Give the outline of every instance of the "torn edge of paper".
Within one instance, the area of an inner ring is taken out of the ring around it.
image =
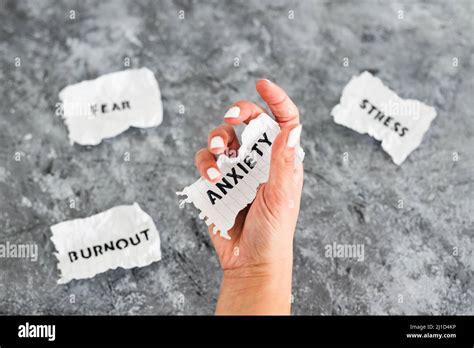
[[[57,267],[60,272],[59,284],[64,284],[74,279],[87,279],[111,269],[123,268],[127,269],[146,266],[161,259],[160,235],[150,215],[144,212],[136,202],[132,205],[123,205],[114,207],[89,217],[65,221],[50,227],[52,234],[51,239],[57,251],[54,253],[58,261]]]
[[[98,145],[105,139],[114,137],[122,133],[131,127],[142,128],[156,127],[162,123],[163,111],[160,88],[154,74],[150,69],[144,67],[139,69],[127,69],[102,75],[92,80],[87,80],[67,86],[59,92],[59,98],[61,102],[62,117],[67,128],[70,144],[89,145]]]
[[[254,200],[259,186],[263,183],[267,182],[270,168],[271,147],[275,138],[280,132],[280,126],[269,115],[262,113],[256,118],[250,121],[241,134],[242,142],[237,157],[231,158],[224,154],[220,155],[217,160],[217,164],[223,176],[217,183],[211,183],[202,177],[191,185],[184,188],[182,192],[177,192],[177,196],[187,196],[180,203],[181,208],[187,203],[192,203],[200,211],[199,218],[205,221],[208,226],[214,224],[213,233],[220,232],[220,236],[226,239],[231,239],[228,232],[233,226],[238,213]],[[305,154],[299,143],[296,150],[295,163],[302,162]],[[232,174],[244,177],[237,182],[226,176]]]
[[[380,79],[366,71],[358,76],[354,76],[344,88],[341,97],[339,104],[334,107],[331,112],[335,122],[351,129],[361,134],[367,134],[381,142],[381,146],[391,157],[395,164],[401,165],[409,155],[413,151],[421,144],[424,134],[429,128],[432,121],[436,116],[436,109],[415,99],[402,99],[392,90],[383,84]]]

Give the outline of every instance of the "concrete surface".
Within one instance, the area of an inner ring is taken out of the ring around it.
[[[257,78],[271,78],[285,88],[300,108],[304,130],[302,144],[306,151],[304,192],[295,245],[294,290],[293,314],[473,314],[473,148],[473,5],[471,1],[226,1],[0,1],[1,102],[0,109],[0,243],[37,243],[39,250],[39,260],[0,258],[0,314],[213,314],[221,274],[206,229],[191,206],[179,211],[175,192],[197,179],[193,154],[206,144],[207,131],[218,124],[229,105],[237,99],[258,100],[253,84]],[[85,217],[119,204],[137,202],[153,217],[161,233],[163,260],[142,269],[109,271],[94,278],[57,286],[58,277],[49,225],[68,219]],[[162,89],[165,112],[162,126],[146,130],[132,129],[95,147],[69,146],[65,125],[54,113],[61,87],[123,68],[127,56],[133,67],[148,67],[154,71]],[[400,168],[394,165],[375,140],[335,124],[329,114],[351,76],[369,68],[403,98],[416,98],[436,107],[438,115],[420,146]],[[365,245],[365,261],[324,257],[325,245],[335,242]],[[130,162],[124,161],[124,152],[130,152]],[[344,57],[349,58],[349,66],[343,67]],[[185,114],[178,113],[180,105],[185,106]],[[178,19],[182,9],[186,19]],[[77,206],[70,209],[71,198]]]

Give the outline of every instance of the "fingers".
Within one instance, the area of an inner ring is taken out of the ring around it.
[[[272,148],[270,171],[266,192],[272,196],[268,201],[278,203],[284,200],[289,200],[298,190],[298,186],[302,184],[302,164],[295,165],[296,150],[300,140],[301,130],[301,125],[293,125],[282,129],[282,130],[275,139]]]
[[[237,155],[237,152],[240,146],[235,132],[232,126],[224,124],[212,130],[208,136],[208,148],[199,150],[195,157],[195,163],[201,176],[212,182],[216,182],[221,178],[221,174],[216,162],[216,158],[215,155],[222,153],[227,149],[236,152],[234,153],[229,153],[229,157],[233,157]]]
[[[283,89],[274,83],[268,80],[258,80],[256,84],[257,91],[269,107],[281,128],[297,124],[299,124],[299,112],[296,106]],[[254,103],[245,100],[236,102],[226,113],[224,117],[225,122],[232,125],[236,125],[243,122],[247,123],[258,116],[259,114],[268,112],[265,109]]]
[[[212,182],[216,182],[221,178],[221,174],[216,162],[216,158],[215,155],[222,153],[227,149],[235,151],[234,155],[230,152],[229,157],[235,156],[240,146],[237,136],[232,126],[224,124],[210,131],[208,138],[208,148],[199,150],[195,157],[195,163],[201,176]]]
[[[267,111],[253,102],[243,100],[235,103],[233,105],[226,113],[224,116],[224,121],[231,125],[235,125],[240,124],[244,121],[247,125],[251,119],[255,118],[262,113],[267,113]]]
[[[272,171],[274,172],[273,179],[276,185],[280,184],[289,178],[294,170],[295,147],[298,143],[301,132],[301,127],[296,127],[299,123],[299,112],[296,106],[286,93],[279,86],[268,80],[258,80],[256,86],[257,91],[268,105],[283,131],[278,136],[275,141],[272,148],[272,161],[269,182],[272,180]],[[228,148],[228,149],[237,151],[240,146],[232,125],[236,125],[243,122],[247,123],[262,113],[266,112],[263,108],[254,103],[247,101],[238,101],[227,111],[224,117],[225,124],[218,127],[211,131],[208,136],[208,149],[203,149],[198,152],[196,156],[196,165],[201,175],[210,181],[215,182],[220,179],[221,175],[216,163],[214,155],[221,154]]]
[[[216,182],[221,178],[221,174],[217,165],[214,155],[207,149],[202,149],[197,152],[195,158],[195,162],[199,172],[201,176],[205,178],[211,182]]]
[[[229,157],[235,157],[240,146],[240,144],[233,127],[227,124],[223,124],[216,128],[211,131],[208,136],[208,148],[211,153],[216,154],[220,154],[224,152],[228,149],[231,150],[228,154]]]
[[[299,112],[296,106],[283,89],[274,83],[268,80],[258,80],[256,84],[256,90],[267,104],[271,110],[276,120],[282,128],[292,125],[299,124]]]

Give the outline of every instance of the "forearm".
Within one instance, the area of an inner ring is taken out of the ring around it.
[[[243,269],[229,270],[225,271],[221,285],[220,293],[216,309],[216,314],[221,315],[289,315],[291,310],[292,257],[274,264],[249,267]]]

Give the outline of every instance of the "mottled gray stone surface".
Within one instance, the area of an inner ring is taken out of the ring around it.
[[[473,314],[473,135],[473,6],[471,1],[232,1],[0,1],[1,100],[0,105],[0,243],[36,243],[40,249],[38,262],[21,259],[0,259],[0,314],[213,314],[221,275],[205,226],[192,206],[179,210],[175,192],[197,179],[193,154],[206,144],[207,131],[218,124],[229,105],[237,99],[258,100],[254,87],[256,78],[267,77],[284,86],[300,108],[304,130],[302,144],[306,151],[304,192],[295,243],[294,314]],[[64,220],[88,216],[114,206],[136,201],[153,217],[161,233],[163,260],[147,267],[130,270],[117,270],[60,286],[49,226]],[[155,72],[163,93],[164,123],[155,129],[132,129],[95,147],[69,146],[65,124],[54,114],[59,90],[67,85],[124,68],[123,59],[130,56],[132,68],[146,66]],[[402,97],[418,99],[436,107],[438,114],[420,147],[398,168],[375,140],[335,124],[329,114],[351,76],[369,68]],[[324,246],[331,242],[365,244],[365,261],[325,258]],[[13,160],[16,151],[24,154],[20,162]],[[70,199],[77,200],[77,209],[69,209]],[[123,161],[125,151],[131,154],[131,162]],[[349,57],[349,67],[343,67],[343,57]],[[185,114],[178,114],[179,105],[185,105]],[[14,67],[16,57],[21,58],[21,67]],[[179,10],[184,10],[185,20],[178,19]],[[348,152],[349,162],[343,162],[343,153]],[[404,201],[404,209],[398,209],[398,200]],[[458,153],[459,161],[453,161],[453,152]],[[287,18],[291,9],[296,19]],[[233,67],[237,56],[241,66]],[[69,19],[71,9],[77,18]],[[453,57],[460,63],[453,68]]]

